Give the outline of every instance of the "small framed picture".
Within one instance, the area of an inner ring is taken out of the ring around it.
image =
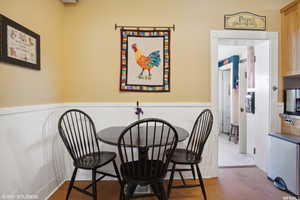
[[[32,31],[10,19],[0,14],[0,61],[9,63],[37,70],[40,70],[40,36]]]

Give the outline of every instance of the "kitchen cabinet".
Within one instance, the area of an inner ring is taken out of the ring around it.
[[[288,76],[300,74],[300,56],[296,56],[300,54],[300,0],[296,0],[288,5],[281,9],[281,27],[282,25],[281,34],[281,66],[282,76]]]

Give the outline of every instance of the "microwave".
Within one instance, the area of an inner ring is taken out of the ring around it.
[[[300,117],[300,90],[299,88],[296,88],[292,89],[286,89],[284,93],[284,113],[286,114],[295,115],[299,115]]]

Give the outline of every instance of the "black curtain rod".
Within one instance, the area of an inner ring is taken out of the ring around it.
[[[127,28],[138,29],[136,30],[143,29],[154,29],[152,30],[161,29],[173,29],[171,30],[175,31],[175,24],[172,25],[174,26],[127,26],[119,25],[115,24],[115,30],[120,29]]]

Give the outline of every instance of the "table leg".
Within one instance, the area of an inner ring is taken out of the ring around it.
[[[139,161],[143,162],[147,162],[145,161],[149,160],[148,151],[149,151],[149,147],[141,147],[139,148],[138,149],[138,153]],[[146,192],[142,192],[145,194],[151,193],[151,190],[149,185],[145,186],[142,186],[138,185],[137,188],[138,186],[138,190],[143,191],[148,191]]]
[[[137,185],[135,184],[128,184],[126,188],[125,186],[125,189],[127,196],[131,197],[134,193],[137,187]]]
[[[142,147],[138,148],[138,153],[139,161],[145,161],[149,159],[148,155],[149,147]]]

